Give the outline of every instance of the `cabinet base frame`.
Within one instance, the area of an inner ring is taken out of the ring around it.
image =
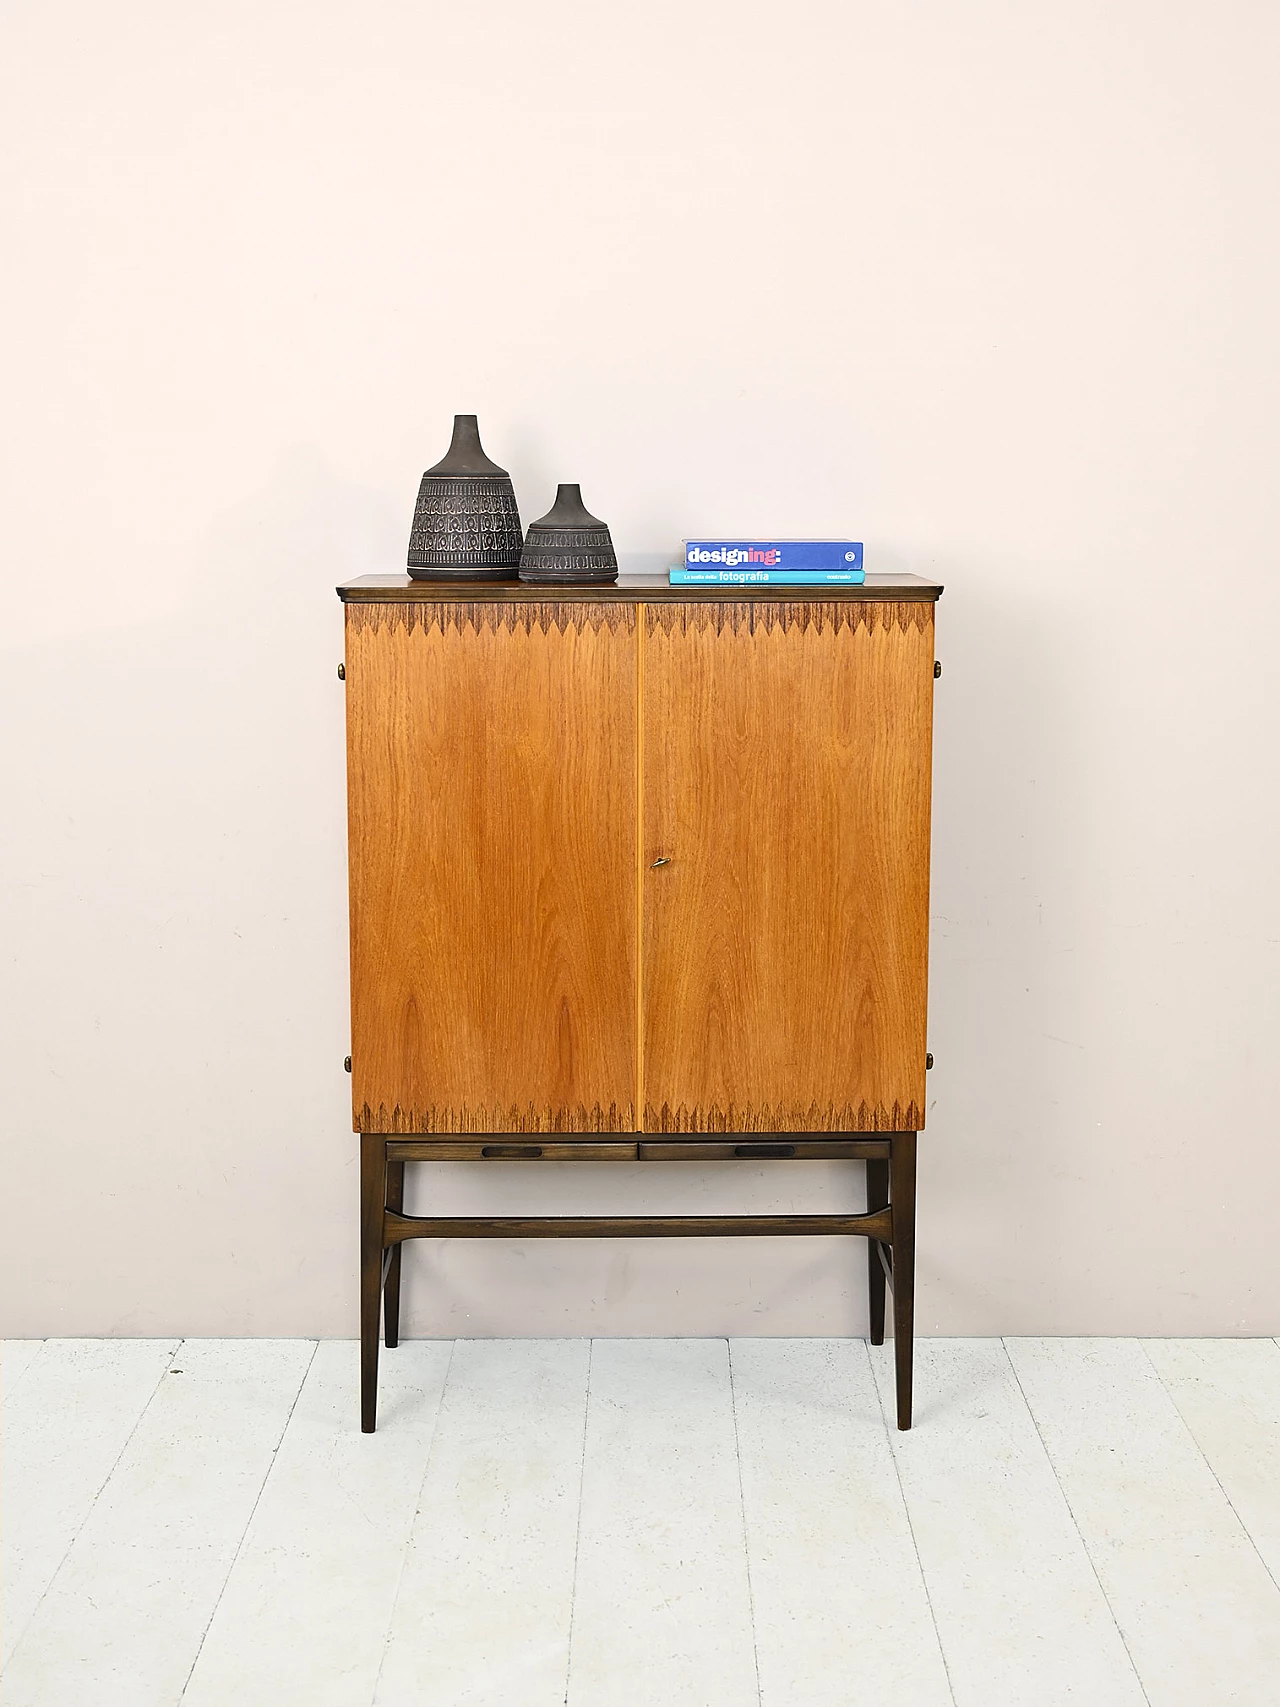
[[[826,1147],[811,1134],[798,1134],[794,1158],[776,1154],[793,1135],[769,1135],[776,1153],[767,1154],[768,1139],[742,1143],[743,1160],[813,1159],[817,1153],[866,1159],[868,1208],[863,1214],[680,1216],[534,1217],[416,1217],[403,1215],[404,1167],[407,1160],[458,1160],[470,1155],[470,1148],[452,1140],[408,1140],[381,1133],[361,1133],[361,1428],[366,1433],[376,1430],[380,1318],[384,1319],[387,1348],[398,1345],[401,1260],[404,1241],[415,1238],[499,1238],[854,1235],[868,1238],[870,1340],[877,1345],[884,1342],[886,1286],[893,1294],[897,1428],[911,1427],[913,1342],[916,1133],[832,1134]],[[523,1135],[484,1135],[485,1146],[500,1160],[519,1160],[518,1148],[532,1159],[543,1152]],[[690,1142],[688,1159],[706,1161],[704,1145]],[[675,1146],[664,1146],[664,1160]]]

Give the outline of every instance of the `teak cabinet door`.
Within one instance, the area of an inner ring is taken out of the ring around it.
[[[347,605],[347,661],[353,1109],[356,1129],[391,1133],[629,1131],[636,1127],[636,610],[634,605],[510,602]]]
[[[647,606],[643,636],[643,1104],[646,1131],[914,1131],[924,1124],[926,1027],[933,609],[928,603],[742,603]]]

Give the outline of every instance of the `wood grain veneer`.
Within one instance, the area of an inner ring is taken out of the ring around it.
[[[644,1129],[662,1132],[914,1131],[924,1124],[925,1088],[933,608],[930,602],[870,603],[822,600],[649,605],[644,608],[644,908],[643,913]]]
[[[353,1120],[358,1131],[379,1133],[617,1131],[635,1130],[635,608],[625,603],[578,605],[552,601],[347,604],[346,664],[351,934]]]

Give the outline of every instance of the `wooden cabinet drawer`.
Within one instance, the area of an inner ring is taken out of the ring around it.
[[[520,1136],[505,1138],[479,1135],[465,1138],[390,1139],[386,1148],[389,1160],[488,1161],[636,1161],[638,1144],[631,1142],[573,1140],[557,1136],[544,1139]]]
[[[885,1140],[840,1138],[755,1138],[745,1137],[711,1140],[683,1140],[641,1141],[638,1146],[640,1160],[658,1161],[699,1161],[797,1159],[860,1159],[888,1157],[890,1145]]]

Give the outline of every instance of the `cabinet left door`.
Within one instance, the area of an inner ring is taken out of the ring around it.
[[[354,1129],[389,1133],[633,1131],[636,1124],[636,633],[631,604],[516,600],[348,604],[346,622],[353,1111]]]

